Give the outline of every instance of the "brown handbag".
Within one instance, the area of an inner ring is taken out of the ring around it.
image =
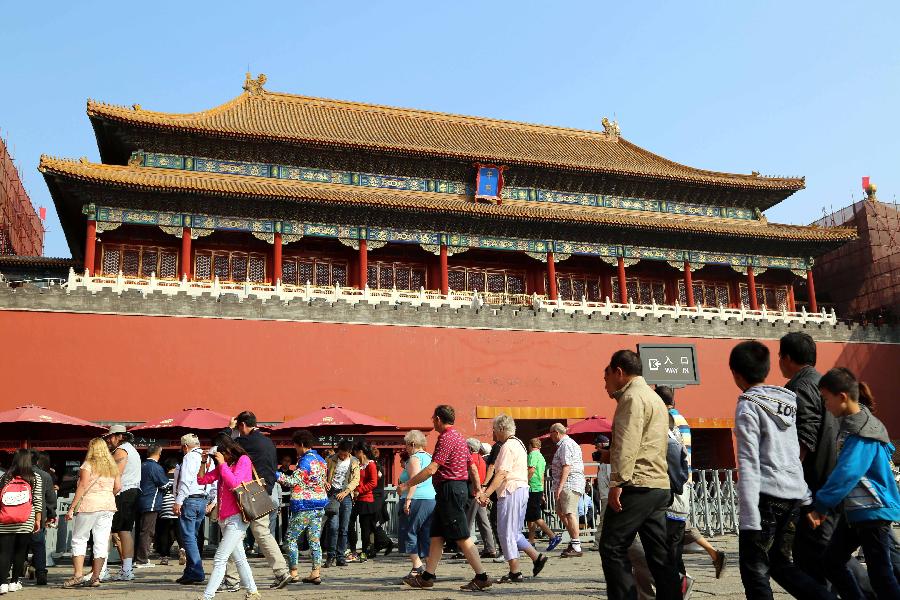
[[[277,509],[270,495],[266,490],[266,482],[260,478],[254,466],[252,466],[253,480],[241,484],[233,490],[240,508],[242,519],[245,523],[249,523],[273,512]]]

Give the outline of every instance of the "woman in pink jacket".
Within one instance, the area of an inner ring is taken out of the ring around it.
[[[247,591],[245,598],[251,600],[260,598],[244,549],[243,542],[248,525],[243,521],[237,498],[233,490],[245,482],[251,481],[253,477],[251,460],[242,447],[230,438],[222,436],[216,452],[212,455],[217,466],[212,470],[205,473],[206,453],[197,479],[199,484],[206,485],[218,480],[218,515],[222,536],[214,558],[214,567],[203,596],[203,600],[212,600],[224,577],[228,559],[233,558],[240,576],[241,584]]]

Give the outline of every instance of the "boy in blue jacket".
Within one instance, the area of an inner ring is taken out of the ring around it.
[[[827,576],[844,600],[860,599],[865,596],[846,565],[853,552],[861,545],[864,551],[870,582],[879,600],[900,599],[900,588],[891,563],[892,522],[900,520],[900,494],[891,470],[891,457],[894,450],[885,427],[872,413],[874,399],[867,385],[858,381],[847,368],[835,368],[824,375],[818,385],[828,411],[841,420],[838,437],[839,452],[836,466],[823,487],[816,493],[813,512],[808,515],[812,525],[817,526],[829,512],[839,510],[843,514],[826,551],[824,559]]]

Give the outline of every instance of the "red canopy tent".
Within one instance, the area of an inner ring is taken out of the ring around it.
[[[42,442],[57,442],[63,439],[82,439],[101,435],[106,432],[106,428],[82,419],[34,405],[25,405],[0,413],[0,439],[16,441],[25,445],[42,445]]]
[[[231,417],[202,407],[194,407],[184,409],[174,414],[167,415],[132,428],[128,431],[139,437],[176,438],[188,433],[208,434],[220,431],[230,424]]]
[[[308,429],[321,436],[332,435],[361,435],[374,432],[382,432],[399,431],[398,427],[376,418],[335,405],[330,405],[321,409],[283,423],[272,428],[273,432],[281,434],[292,432],[301,429]]]

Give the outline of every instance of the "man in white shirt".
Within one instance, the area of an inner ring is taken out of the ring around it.
[[[569,546],[559,555],[563,558],[582,557],[579,527],[578,506],[585,489],[584,465],[580,446],[566,434],[566,427],[560,423],[555,423],[550,427],[549,438],[558,447],[552,460],[552,473],[554,484],[554,492],[556,510],[570,537]]]
[[[202,486],[197,483],[197,478],[204,457],[197,434],[187,434],[181,437],[181,445],[184,455],[178,475],[175,491],[175,503],[172,511],[179,516],[179,525],[181,529],[186,557],[186,564],[182,577],[175,582],[184,585],[196,585],[202,583],[205,578],[202,562],[202,557],[198,542],[199,534],[206,514],[216,505],[215,486]]]
[[[130,581],[134,579],[133,569],[134,545],[133,533],[137,516],[137,502],[140,495],[141,461],[139,454],[132,444],[134,437],[123,425],[113,425],[103,437],[109,448],[118,467],[122,486],[120,491],[116,496],[116,504],[117,510],[114,516],[111,530],[113,534],[118,536],[117,548],[122,559],[122,566],[120,572],[111,578],[115,581]],[[106,579],[107,575],[101,575],[101,580]],[[104,574],[107,569],[104,564]]]

